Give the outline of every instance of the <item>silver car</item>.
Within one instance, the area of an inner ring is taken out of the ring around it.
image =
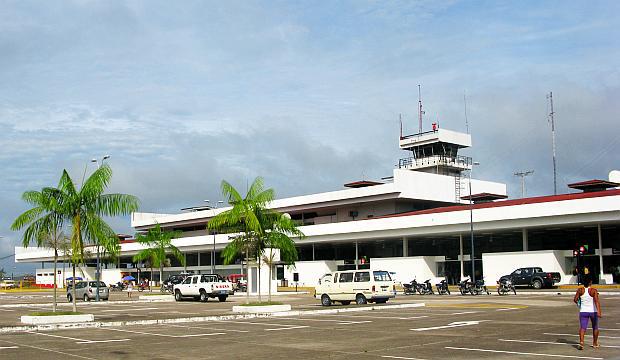
[[[93,299],[96,299],[97,283],[96,281],[79,281],[75,283],[76,289],[76,299],[82,299],[85,301],[89,301]],[[99,282],[99,298],[102,300],[108,300],[109,296],[109,290],[104,282]],[[72,284],[67,285],[67,301],[72,302],[73,293]]]

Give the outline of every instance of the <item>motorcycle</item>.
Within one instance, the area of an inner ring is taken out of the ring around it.
[[[405,295],[412,295],[416,294],[418,285],[415,279],[410,283],[404,283],[403,286],[404,291],[403,291]]]
[[[430,279],[428,279],[422,284],[418,284],[417,286],[417,290],[420,295],[429,295],[434,294],[431,283],[430,284]]]
[[[449,290],[447,281],[444,279],[445,280],[441,280],[441,282],[436,284],[436,287],[438,295],[442,295],[447,294],[445,295],[450,295],[450,290]]]
[[[459,282],[458,284],[459,290],[461,294],[461,295],[465,295],[469,293],[471,293],[472,284],[470,280],[470,278],[466,278]]]
[[[511,279],[504,278],[497,281],[498,286],[497,289],[499,295],[505,295],[511,291],[516,295],[516,290],[514,284],[513,284]]]
[[[484,280],[476,280],[475,284],[470,288],[470,293],[473,295],[480,295],[485,293],[490,296],[490,293],[487,288],[485,284]]]
[[[143,292],[145,289],[149,289],[150,287],[148,283],[149,282],[143,282],[138,285],[138,290],[139,292]]]
[[[117,282],[117,284],[111,284],[110,286],[110,290],[113,291],[120,291],[125,290],[127,286],[121,282]]]

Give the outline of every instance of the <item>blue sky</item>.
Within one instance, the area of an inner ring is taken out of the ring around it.
[[[56,184],[64,167],[78,178],[91,158],[108,154],[115,173],[111,190],[139,195],[143,211],[177,211],[182,207],[200,204],[204,199],[220,199],[218,183],[224,178],[240,187],[259,174],[282,196],[339,189],[343,183],[363,177],[374,179],[389,175],[401,154],[397,148],[398,116],[402,112],[408,133],[417,129],[417,84],[422,84],[426,127],[438,120],[442,127],[464,131],[463,95],[466,91],[474,147],[467,153],[482,163],[474,176],[508,183],[511,197],[520,195],[515,171],[533,169],[536,173],[527,180],[530,196],[552,193],[550,138],[545,94],[553,90],[556,108],[560,192],[567,191],[566,182],[605,177],[611,169],[618,169],[620,71],[620,3],[613,1],[519,1],[436,1],[264,2],[74,1],[54,2],[4,1],[0,11],[0,162],[4,174],[0,179],[0,255],[10,254],[21,234],[9,231],[10,222],[27,207],[19,198],[23,191]],[[110,221],[119,232],[131,232],[127,217]],[[11,270],[13,261],[0,261],[0,267]]]

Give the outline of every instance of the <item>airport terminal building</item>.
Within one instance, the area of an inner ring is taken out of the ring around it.
[[[490,284],[519,267],[541,267],[544,271],[561,272],[563,284],[577,282],[573,272],[578,263],[572,252],[578,246],[587,245],[588,252],[583,258],[583,263],[600,283],[620,282],[620,179],[617,171],[611,171],[609,179],[585,181],[568,185],[563,194],[528,198],[506,199],[506,184],[470,178],[474,164],[471,158],[459,154],[459,150],[471,146],[471,135],[442,129],[400,137],[399,146],[410,155],[400,160],[392,175],[379,181],[362,180],[345,184],[345,189],[275,200],[270,206],[298,221],[306,238],[297,241],[300,260],[293,266],[276,265],[272,284],[293,283],[293,273],[299,273],[299,286],[313,286],[324,273],[341,269],[367,268],[388,270],[395,273],[398,281],[446,278],[452,284],[471,274],[471,239],[473,227],[474,259],[476,278],[483,277]],[[205,226],[213,216],[228,209],[203,206],[175,214],[133,213],[131,222],[136,231],[145,231],[159,223],[163,229],[182,231],[182,236],[173,242],[186,255],[185,267],[173,259],[164,276],[185,270],[204,273],[216,272],[222,275],[242,272],[242,264],[223,265],[219,254],[229,241],[229,234],[209,234]],[[142,246],[130,239],[123,239],[119,260],[103,269],[102,280],[109,283],[126,274],[159,280],[157,269],[153,275],[143,264],[134,264],[131,258]],[[52,260],[50,249],[24,248],[16,247],[16,262],[48,262]],[[37,282],[43,283],[53,281],[50,265],[37,270]],[[79,269],[84,276],[94,278],[94,261]],[[260,270],[250,263],[250,279]],[[250,280],[250,291],[256,290],[255,281]]]

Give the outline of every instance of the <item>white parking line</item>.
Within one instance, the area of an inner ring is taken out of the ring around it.
[[[118,339],[100,340],[91,340],[79,342],[76,342],[76,344],[84,344],[99,343],[118,342],[123,342],[132,340],[127,338],[125,339]]]
[[[102,330],[117,331],[137,334],[153,336],[167,337],[176,338],[199,337],[206,336],[223,335],[226,334],[222,332],[214,333],[195,334],[181,335],[175,335],[163,334],[151,333],[136,331],[120,329],[108,328],[99,328]]]
[[[577,337],[580,335],[576,334],[572,334],[556,333],[544,333],[544,335],[563,336],[572,336]],[[620,337],[608,336],[599,335],[599,338],[618,339],[620,339]],[[588,334],[587,334],[584,336],[592,336]]]
[[[208,327],[192,326],[187,326],[171,324],[168,324],[168,326],[184,328],[203,329],[232,332],[244,333],[248,333],[250,331],[246,330],[229,329],[219,328]]]
[[[0,350],[7,349],[16,349],[20,347],[16,346],[3,346],[5,347],[0,347]]]
[[[354,321],[344,320],[339,320],[325,319],[303,318],[293,318],[281,317],[280,319],[292,320],[305,321],[329,322],[336,322],[339,324],[347,325],[352,324],[354,324],[369,323],[373,321],[369,320]]]
[[[283,324],[266,323],[260,322],[256,322],[236,321],[222,320],[217,322],[231,323],[246,324],[254,325],[271,326],[289,327],[293,327],[297,325]]]
[[[482,322],[486,321],[490,321],[488,320],[480,320],[476,321],[465,321],[453,322],[447,325],[431,327],[410,329],[410,330],[415,331],[421,331],[438,330],[465,326],[478,325]]]
[[[385,358],[399,359],[414,360],[423,360],[425,359],[418,358],[404,357],[398,356],[394,356],[384,355],[380,357]]]
[[[510,339],[498,339],[499,341],[508,342],[527,343],[544,344],[565,345],[578,345],[578,342],[562,342],[540,341],[524,340]],[[608,345],[600,345],[601,347],[608,348],[620,348],[620,346]]]
[[[89,340],[70,337],[63,336],[50,334],[37,332],[28,332],[29,334],[33,334],[43,336],[53,337],[56,338],[60,338],[77,341],[81,342],[86,341],[88,341]]]
[[[358,315],[351,315],[331,314],[327,314],[324,316],[335,316],[339,317],[358,318],[362,318],[383,319],[391,319],[406,320],[415,319],[426,318],[429,316],[425,315],[406,317],[382,316],[378,316]]]
[[[289,330],[296,329],[307,328],[310,326],[291,326],[293,327],[289,327],[273,328],[265,329],[265,331],[274,331]]]
[[[157,308],[132,308],[130,309],[112,309],[102,310],[99,312],[119,312],[136,311],[157,310],[159,309]]]
[[[603,360],[603,358],[595,357],[591,357],[568,355],[551,354],[537,353],[521,352],[511,351],[507,351],[487,349],[466,348],[456,347],[444,347],[447,349],[469,351],[487,352],[494,353],[499,353],[520,355],[533,356],[555,357],[568,358],[588,359],[593,360]]]

